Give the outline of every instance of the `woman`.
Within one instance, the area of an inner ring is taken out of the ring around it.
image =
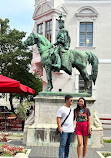
[[[74,120],[76,117],[76,123],[77,121],[75,131],[76,133],[78,142],[77,149],[78,158],[81,158],[82,142],[83,139],[83,158],[85,158],[87,150],[88,138],[89,134],[91,134],[91,114],[89,109],[87,108],[86,107],[86,102],[84,98],[79,98],[78,102],[77,107],[74,111],[75,117],[74,115]]]

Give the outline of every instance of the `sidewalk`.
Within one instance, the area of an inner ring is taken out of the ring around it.
[[[29,158],[58,158],[58,151],[59,151],[58,147],[52,147],[44,146],[46,147],[42,146],[32,147],[28,147],[24,146],[24,148],[31,149],[32,149],[30,153]],[[86,158],[100,158],[100,157],[96,151],[107,151],[111,152],[111,143],[104,143],[104,147],[102,148],[88,148],[88,150]],[[71,147],[70,150],[69,158],[77,158],[76,148]],[[14,141],[14,140],[6,144],[14,145],[17,146],[17,145],[21,145],[22,147],[22,141],[20,140],[16,140]]]
[[[58,158],[59,152],[59,148],[57,147],[42,146],[30,147],[24,146],[24,148],[31,149],[32,149],[29,155],[29,158]],[[104,147],[100,148],[88,148],[88,152],[87,153],[86,158],[100,158],[99,153],[98,155],[97,151],[106,151],[111,152],[111,143],[104,143]],[[21,138],[19,140],[18,137],[16,140],[12,140],[12,141],[6,143],[12,146],[23,146]],[[77,151],[76,147],[70,147],[70,151],[69,158],[77,158],[77,154],[76,149]],[[104,133],[104,138],[106,139],[110,137],[111,140],[111,128],[110,130],[108,129],[106,130],[104,130],[103,135]],[[18,133],[22,135],[24,133],[22,132]],[[0,145],[2,143],[1,141]]]
[[[28,147],[24,146],[24,148],[31,149],[32,149],[29,155],[29,158],[58,158],[59,150],[59,148],[57,147],[42,146],[32,147]],[[97,152],[98,151],[107,151],[111,152],[111,143],[104,143],[104,147],[100,148],[88,148],[88,150],[86,158],[100,158],[100,157]],[[77,155],[76,148],[72,147],[70,147],[70,151],[69,158],[77,158]],[[7,144],[16,146],[18,145],[23,146],[22,144],[22,140],[13,140],[8,143]],[[111,130],[104,130],[104,135],[105,139],[107,137],[111,137]]]

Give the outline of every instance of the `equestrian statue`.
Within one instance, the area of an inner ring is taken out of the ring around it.
[[[51,71],[58,72],[61,70],[64,70],[67,74],[71,75],[72,73],[72,68],[74,68],[75,67],[80,73],[84,80],[84,92],[88,92],[89,88],[89,77],[88,73],[86,69],[87,65],[87,62],[92,65],[91,79],[93,82],[95,84],[98,72],[98,59],[96,55],[91,52],[87,51],[78,50],[74,49],[75,50],[69,50],[70,44],[70,37],[68,31],[64,29],[64,20],[62,19],[62,15],[60,15],[59,18],[58,22],[59,26],[59,31],[57,35],[56,41],[58,41],[54,44],[51,44],[48,39],[37,33],[31,33],[29,37],[23,42],[23,45],[31,46],[32,45],[37,44],[38,50],[40,54],[41,58],[41,63],[42,65],[45,69],[47,77],[47,81],[48,83],[46,88],[45,91],[51,91],[53,88],[52,80],[52,76]]]

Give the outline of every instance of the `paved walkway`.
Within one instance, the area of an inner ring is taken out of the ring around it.
[[[23,146],[26,148],[32,149],[30,153],[29,158],[58,158],[58,147],[52,147],[44,146],[46,147],[42,146],[33,147],[29,147]],[[100,157],[97,152],[98,151],[107,151],[111,152],[111,143],[104,143],[104,147],[102,148],[89,148],[87,154],[86,158],[100,158]],[[71,147],[70,150],[69,158],[77,158],[76,148]],[[22,141],[20,140],[16,140],[14,141],[14,140],[12,141],[8,144],[13,145],[22,145]]]
[[[58,147],[41,146],[33,147],[28,147],[24,146],[25,148],[29,148],[32,149],[30,153],[29,158],[58,158],[58,149],[59,151]],[[100,157],[97,152],[98,151],[107,151],[111,152],[111,143],[104,143],[104,147],[100,148],[88,148],[88,150],[86,158],[100,158]],[[70,147],[70,153],[69,158],[77,158],[76,148],[72,147]],[[22,141],[20,140],[12,140],[12,141],[8,143],[11,145],[22,145]],[[111,137],[111,130],[104,130],[104,137]]]

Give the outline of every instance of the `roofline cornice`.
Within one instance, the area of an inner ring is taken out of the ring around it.
[[[56,9],[52,9],[48,11],[43,13],[43,14],[38,15],[38,16],[33,17],[32,16],[33,20],[37,20],[37,19],[47,15],[50,14],[55,13],[60,14],[62,12],[60,10]],[[65,16],[67,15],[63,12],[62,11],[63,16]]]

